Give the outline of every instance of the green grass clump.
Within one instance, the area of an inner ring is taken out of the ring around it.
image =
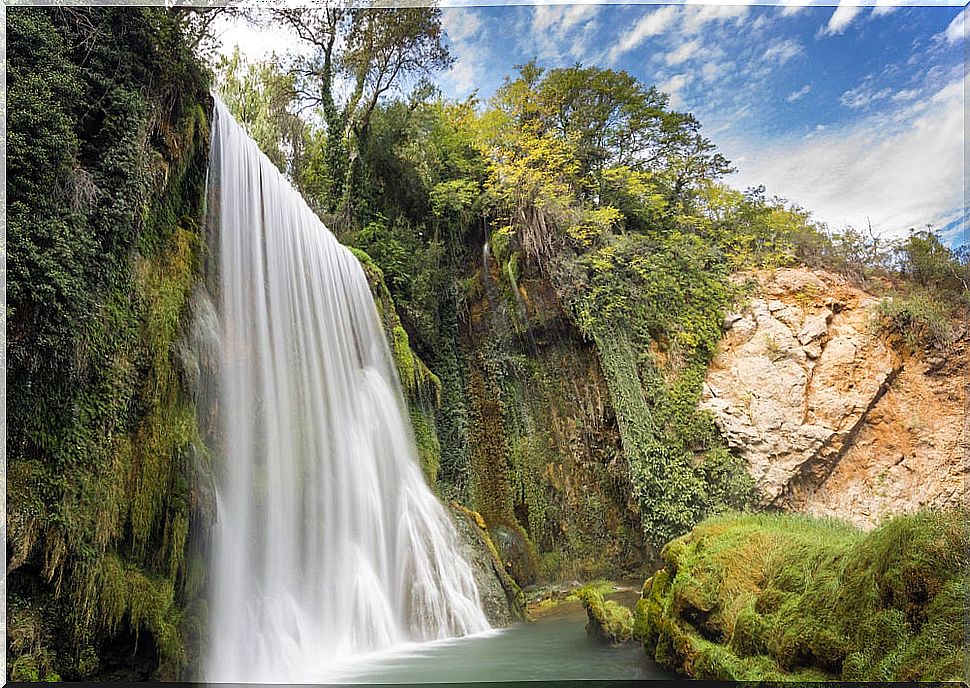
[[[926,290],[915,290],[908,294],[891,298],[881,302],[876,310],[875,328],[880,333],[898,340],[906,350],[913,352],[931,346],[945,351],[953,339],[951,320],[946,304],[938,295]]]
[[[872,681],[959,680],[964,677],[964,607],[970,551],[965,510],[950,510],[895,517],[868,534],[844,522],[796,515],[724,515],[705,520],[690,533],[667,544],[661,554],[667,566],[647,581],[637,607],[635,633],[658,662],[690,677],[723,680],[823,680]]]

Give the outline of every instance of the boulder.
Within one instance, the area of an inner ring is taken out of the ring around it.
[[[615,644],[628,642],[633,639],[634,616],[630,609],[613,600],[605,600],[602,593],[590,587],[582,588],[578,593],[588,617],[586,628],[587,635],[591,638],[604,644]]]

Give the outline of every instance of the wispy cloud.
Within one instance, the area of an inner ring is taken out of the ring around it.
[[[954,44],[965,39],[966,35],[966,23],[968,12],[968,8],[964,8],[950,23],[943,33],[946,41],[950,44]]]
[[[777,63],[779,65],[783,65],[803,51],[802,45],[798,42],[791,39],[779,40],[770,45],[763,54],[762,59],[766,61]]]
[[[695,34],[699,32],[708,24],[718,22],[725,22],[733,20],[738,23],[742,23],[749,13],[749,7],[743,3],[737,4],[723,4],[689,5],[684,6],[683,31],[688,34]]]
[[[664,34],[680,34],[687,37],[692,37],[702,32],[708,25],[728,22],[743,23],[750,11],[750,7],[744,4],[732,5],[687,5],[683,6],[665,5],[644,15],[629,30],[622,34],[617,42],[607,53],[606,58],[609,63],[614,64],[624,55],[641,46],[650,38]]]
[[[706,61],[701,68],[701,77],[704,82],[711,82],[721,77],[732,70],[736,66],[731,62],[724,62]]]
[[[964,104],[963,93],[967,79],[960,78],[892,119],[881,113],[875,113],[850,126],[821,128],[811,137],[781,141],[752,140],[724,142],[729,158],[735,150],[744,151],[743,165],[738,159],[740,171],[732,181],[739,188],[765,183],[770,191],[797,202],[816,213],[816,217],[837,228],[847,224],[862,228],[870,219],[876,230],[899,235],[911,227],[930,223],[942,227],[961,218],[963,194]]]
[[[795,102],[801,99],[807,95],[811,91],[811,87],[809,84],[805,84],[805,85],[789,94],[786,99],[789,103]]]
[[[489,53],[483,46],[484,23],[476,12],[461,8],[442,8],[442,25],[449,40],[450,50],[456,61],[448,71],[440,77],[449,85],[456,95],[466,96],[473,92],[485,73],[485,62]]]
[[[682,93],[685,88],[691,81],[691,77],[687,74],[678,74],[657,85],[660,91],[667,93],[670,97],[670,106],[675,109],[680,109],[684,105]]]
[[[899,9],[899,5],[893,4],[896,0],[877,0],[871,12],[871,17],[876,17],[885,16],[893,13]]]
[[[893,103],[899,103],[911,100],[917,97],[920,93],[919,89],[903,89],[893,94],[890,99]]]
[[[680,8],[676,6],[664,6],[659,9],[650,12],[641,17],[633,27],[622,35],[619,40],[608,53],[608,59],[610,63],[614,63],[625,54],[640,46],[646,39],[660,34],[667,30],[678,18]]]
[[[695,39],[689,41],[683,42],[665,56],[666,63],[671,66],[678,65],[695,56],[702,45],[701,41]]]
[[[843,92],[840,98],[840,104],[851,109],[863,109],[868,107],[873,103],[890,97],[893,93],[893,89],[889,87],[885,87],[880,89],[873,87],[871,78],[867,77],[858,87]]]
[[[529,44],[533,52],[541,59],[555,61],[566,57],[578,60],[588,59],[592,47],[590,43],[595,33],[597,16],[602,8],[598,4],[575,5],[540,5],[535,6],[531,11],[531,18],[523,24],[524,32],[518,38]]]
[[[843,33],[862,11],[863,7],[857,4],[857,0],[842,0],[836,9],[830,17],[826,25],[819,30],[819,35],[834,35]]]

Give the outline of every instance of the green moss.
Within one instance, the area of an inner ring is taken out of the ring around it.
[[[963,605],[970,545],[964,526],[968,513],[956,510],[896,517],[867,534],[841,522],[797,516],[759,515],[714,517],[702,523],[689,534],[667,545],[661,554],[669,567],[646,583],[637,611],[637,629],[647,651],[663,664],[695,678],[726,680],[773,680],[777,679],[868,681],[960,680],[964,673]]]
[[[594,586],[588,586],[579,590],[577,594],[582,602],[588,618],[586,629],[587,635],[601,642],[613,644],[627,642],[633,638],[634,626],[634,618],[631,610],[613,600],[604,600],[603,593]]]
[[[192,284],[201,277],[204,247],[200,225],[208,148],[206,115],[207,87],[202,71],[183,43],[171,16],[157,9],[84,9],[81,23],[61,12],[19,7],[11,13],[10,87],[15,101],[37,97],[36,83],[67,74],[80,86],[73,96],[54,99],[39,112],[26,105],[10,123],[17,182],[11,188],[11,308],[15,313],[9,389],[16,412],[10,420],[8,531],[13,548],[8,583],[23,612],[40,621],[35,646],[12,650],[10,667],[36,665],[37,677],[90,678],[113,670],[112,648],[147,632],[157,655],[130,677],[178,678],[190,652],[178,628],[185,599],[176,593],[185,570],[189,515],[195,505],[188,486],[194,476],[185,454],[198,439],[193,402],[182,386],[176,351]],[[53,193],[40,180],[51,168],[24,160],[36,156],[28,133],[48,120],[70,122],[73,139],[40,137],[59,147],[57,169],[72,176],[70,193]],[[90,26],[104,39],[90,45]],[[35,247],[56,245],[59,250],[36,253]],[[33,58],[36,49],[48,50],[41,62]]]
[[[439,440],[433,424],[434,420],[433,414],[429,414],[423,410],[412,406],[410,411],[411,423],[414,430],[420,464],[429,485],[436,487],[440,468],[440,457],[441,449]]]

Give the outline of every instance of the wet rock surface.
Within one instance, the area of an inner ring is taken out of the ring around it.
[[[484,526],[484,522],[478,513],[452,503],[451,509],[453,518],[461,543],[462,552],[471,566],[484,612],[490,623],[496,627],[505,627],[524,617],[523,594],[512,578],[503,570],[501,562]]]

